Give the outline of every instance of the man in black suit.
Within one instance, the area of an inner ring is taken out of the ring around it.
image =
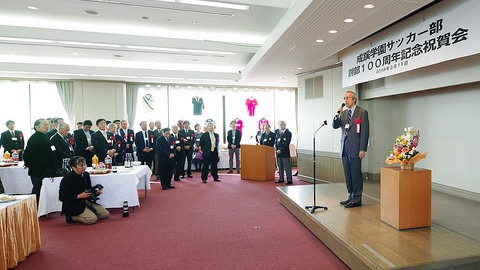
[[[220,182],[218,174],[217,164],[219,160],[218,143],[219,145],[219,135],[212,130],[214,130],[214,126],[212,122],[207,123],[207,132],[203,133],[200,139],[200,148],[203,153],[203,166],[201,178],[203,183],[207,183],[208,172],[210,167],[211,174],[215,182]]]
[[[276,134],[275,133],[271,131],[271,127],[268,123],[265,127],[265,132],[263,133],[262,134],[260,141],[260,145],[268,145],[266,146],[274,147],[275,143],[275,138]]]
[[[81,156],[85,158],[87,166],[90,167],[92,166],[92,158],[94,154],[93,146],[91,141],[91,137],[94,132],[90,130],[93,123],[89,120],[85,120],[83,123],[82,129],[75,130],[73,134],[74,140],[75,141],[74,154],[76,156]]]
[[[64,119],[62,118],[58,118],[56,117],[51,119],[51,129],[48,131],[47,136],[48,139],[52,137],[57,131],[58,126],[59,124],[64,122]]]
[[[24,155],[25,167],[28,167],[28,174],[30,175],[33,187],[31,193],[36,195],[37,205],[38,207],[40,192],[42,185],[43,178],[56,175],[56,170],[54,154],[54,149],[46,136],[49,126],[48,120],[43,119],[37,119],[34,124],[35,133],[28,140]]]
[[[106,119],[96,119],[96,123],[98,130],[94,133],[93,133],[91,137],[94,153],[98,158],[100,162],[104,162],[107,155],[113,158],[115,151],[113,148],[113,144],[111,139],[107,136],[106,125]]]
[[[118,131],[120,135],[124,138],[125,144],[125,149],[126,147],[125,153],[131,153],[133,159],[133,151],[134,147],[135,135],[134,130],[130,129],[127,128],[128,124],[126,120],[122,120],[121,123],[121,127]]]
[[[344,96],[344,100],[347,108],[345,111],[342,106],[338,109],[337,114],[334,118],[332,125],[334,129],[341,128],[342,134],[340,152],[344,169],[347,191],[349,195],[347,199],[339,203],[346,208],[351,208],[361,206],[361,202],[363,189],[363,180],[361,168],[361,161],[365,156],[367,150],[369,134],[369,125],[368,112],[364,109],[356,105],[357,99],[355,92],[351,91],[347,91]]]
[[[142,165],[147,165],[152,170],[152,164],[153,160],[155,143],[154,138],[153,131],[147,129],[147,124],[145,120],[140,123],[141,130],[135,134],[135,139],[136,151],[138,160],[142,162]]]
[[[155,125],[155,129],[153,131],[154,137],[154,141],[157,142],[157,140],[163,133],[161,126],[161,122],[157,120],[154,124]],[[159,179],[159,175],[158,171],[159,165],[159,160],[158,156],[157,151],[155,151],[154,158],[154,169],[153,173],[157,176],[157,179]],[[156,147],[156,142],[155,145]]]
[[[118,134],[117,129],[117,125],[114,123],[109,123],[107,127],[107,137],[109,137],[112,141],[113,148],[115,151],[114,155],[112,159],[112,165],[118,166],[122,166],[124,161],[123,156],[124,158],[125,152],[125,144],[123,138]]]
[[[182,171],[181,174],[183,178],[185,174],[184,167],[185,161],[187,161],[187,177],[192,178],[192,173],[191,169],[192,163],[193,151],[195,140],[195,133],[194,131],[190,129],[190,123],[187,119],[183,123],[184,128],[180,130],[179,129],[180,138],[184,138],[185,142],[184,147],[184,152],[183,159],[181,162],[181,167]]]
[[[171,138],[170,129],[168,128],[164,128],[162,134],[156,141],[156,153],[158,157],[159,162],[158,171],[158,176],[161,182],[162,188],[164,190],[172,189],[176,187],[171,185],[171,181],[173,172],[173,167],[174,151],[175,151],[174,147],[174,143]]]
[[[0,146],[3,145],[4,149],[4,153],[8,151],[11,155],[15,152],[17,153],[20,161],[23,160],[23,152],[25,143],[22,131],[16,130],[15,129],[15,122],[11,120],[7,120],[6,125],[8,130],[2,133],[1,136],[1,142]]]
[[[68,137],[70,129],[70,125],[66,123],[59,124],[57,133],[50,137],[50,142],[55,148],[54,154],[55,158],[55,163],[57,168],[62,168],[63,164],[63,159],[68,158],[72,158],[74,149],[73,148],[73,144]]]
[[[279,180],[275,183],[284,183],[284,170],[288,179],[286,183],[288,185],[292,184],[292,170],[290,162],[290,152],[289,147],[291,140],[292,133],[286,128],[286,121],[280,121],[279,124],[280,127],[275,140],[275,146],[277,158],[277,162],[279,169]]]
[[[184,161],[184,157],[185,153],[184,149],[185,143],[185,138],[180,136],[179,131],[178,133],[179,128],[177,125],[173,125],[171,135],[170,135],[172,140],[175,145],[174,148],[175,150],[174,155],[175,153],[174,162],[174,181],[180,181],[180,176],[183,170],[184,164],[184,162],[182,165],[182,161]]]
[[[236,160],[236,169],[237,173],[240,173],[240,156],[239,158],[240,151],[240,147],[241,135],[240,131],[236,129],[236,122],[234,119],[230,124],[231,130],[228,131],[227,134],[228,151],[229,157],[229,169],[228,174],[234,173],[233,172],[233,157],[235,154]]]

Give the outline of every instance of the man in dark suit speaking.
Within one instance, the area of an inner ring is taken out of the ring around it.
[[[356,95],[352,90],[345,93],[344,99],[347,109],[343,111],[343,106],[339,108],[336,115],[333,120],[333,129],[341,128],[342,135],[340,151],[344,170],[347,190],[349,194],[347,200],[339,202],[346,208],[351,208],[361,206],[361,202],[363,189],[363,181],[361,167],[361,161],[365,156],[367,149],[369,134],[369,125],[368,112],[364,109],[356,105],[357,99]]]

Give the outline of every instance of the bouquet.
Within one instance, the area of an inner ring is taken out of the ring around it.
[[[418,130],[414,130],[413,127],[408,127],[404,129],[404,133],[396,138],[393,148],[386,160],[385,159],[386,163],[390,165],[395,163],[399,163],[403,165],[411,164],[412,165],[424,158],[425,158],[428,153],[420,153],[417,148],[419,141],[420,134]]]

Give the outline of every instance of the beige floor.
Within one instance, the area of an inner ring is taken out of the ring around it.
[[[280,202],[320,239],[353,269],[480,269],[480,204],[433,191],[432,196],[432,227],[399,231],[386,223],[380,221],[380,186],[378,181],[365,181],[364,187],[363,207],[351,209],[345,209],[337,203],[345,197],[345,188],[343,184],[318,184],[316,190],[317,204],[327,206],[328,210],[317,210],[313,215],[303,208],[313,203],[313,185],[286,186],[277,188]]]

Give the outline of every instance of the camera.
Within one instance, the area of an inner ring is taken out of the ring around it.
[[[92,203],[96,203],[96,202],[98,199],[97,191],[104,189],[102,188],[104,187],[100,184],[96,184],[96,185],[86,190],[88,193],[92,193],[91,194],[86,200]]]

